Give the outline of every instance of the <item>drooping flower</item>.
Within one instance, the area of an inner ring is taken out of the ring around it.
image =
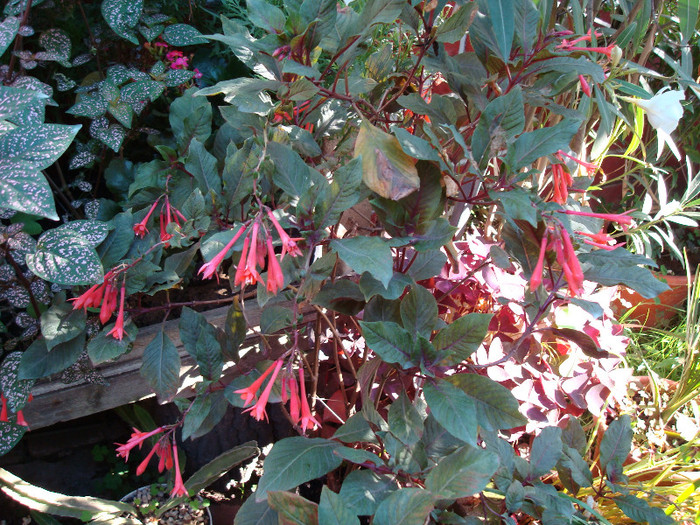
[[[141,446],[144,441],[152,436],[164,431],[164,427],[159,427],[149,432],[143,432],[134,427],[130,438],[126,444],[118,444],[117,450],[117,455],[122,457],[128,461],[129,454],[130,450],[134,448],[137,445]]]
[[[256,220],[253,225],[251,235],[247,236],[244,243],[243,251],[240,258],[234,280],[235,285],[245,286],[263,281],[256,269],[257,261],[257,240],[259,228],[259,224]]]
[[[177,450],[177,445],[173,439],[172,454],[174,459],[175,473],[175,478],[173,490],[171,492],[171,497],[185,496],[189,495],[182,479],[179,463],[179,460]]]
[[[628,214],[635,210],[629,210],[621,214],[611,214],[603,213],[587,212],[572,210],[557,210],[561,213],[564,213],[568,215],[573,215],[598,218],[608,221],[616,222],[621,225],[627,226],[632,224],[632,218]]]
[[[568,198],[569,189],[573,183],[573,179],[569,173],[562,164],[552,164],[553,193],[552,200],[559,204],[565,204]]]
[[[594,52],[603,54],[610,58],[616,45],[614,43],[606,47],[579,47],[571,45],[570,44],[557,46],[557,48],[566,51],[579,51]]]
[[[271,238],[268,236],[266,240],[267,244],[267,249],[268,255],[267,259],[268,263],[267,282],[267,292],[274,295],[284,286],[284,275],[275,255]]]
[[[544,264],[547,247],[548,246],[547,239],[548,235],[548,231],[545,231],[540,244],[540,249],[537,262],[532,274],[530,281],[530,290],[534,292],[542,283],[542,279],[544,268]]]
[[[16,414],[16,424],[27,427],[29,426],[25,419],[23,415],[23,411],[22,410],[18,410]]]
[[[584,275],[569,235],[565,228],[559,228],[559,238],[554,243],[558,261],[564,272],[570,292],[573,296],[577,296],[581,294],[583,287]]]
[[[623,245],[625,243],[615,243],[615,241],[603,228],[597,233],[590,233],[581,231],[575,232],[587,238],[582,241],[589,245],[605,250],[611,251]]]
[[[148,222],[160,199],[160,196],[152,205],[143,220],[133,226],[133,231],[134,229],[135,234],[141,238],[144,238],[149,231],[146,226],[147,222]]]
[[[0,411],[0,422],[8,422],[8,411],[7,400],[4,395],[0,392],[0,401],[2,405]]]
[[[250,412],[256,420],[261,421],[265,418],[266,422],[268,419],[265,408],[277,376],[284,362],[280,359],[275,362],[274,369],[271,377],[262,393],[255,404],[251,407],[243,411],[246,412]]]
[[[301,255],[303,254],[296,244],[296,241],[303,240],[300,238],[292,239],[284,230],[274,216],[271,210],[268,210],[268,217],[275,228],[282,242],[282,251],[281,258],[282,260],[287,252],[293,257]]]
[[[289,392],[289,410],[291,422],[295,425],[299,423],[300,417],[300,406],[299,389],[295,378],[292,377],[288,379]]]
[[[121,292],[120,305],[118,314],[116,322],[114,328],[106,335],[112,335],[115,339],[122,340],[124,335],[124,313],[125,291],[125,286],[123,283],[121,287]]]
[[[106,324],[111,317],[116,308],[117,296],[117,290],[111,283],[107,282],[105,286],[104,296],[102,300],[102,304],[99,317],[102,324]]]
[[[592,93],[591,88],[587,81],[583,75],[578,76],[582,91],[589,97],[591,97]]]
[[[303,367],[299,367],[299,374],[300,399],[301,403],[301,427],[304,432],[309,428],[314,429],[320,425],[316,419],[312,416],[306,394],[304,375]]]
[[[245,388],[234,391],[234,393],[240,394],[244,402],[244,406],[247,405],[254,400],[257,395],[257,392],[261,386],[267,376],[273,371],[277,364],[277,362],[274,362],[266,369],[260,377],[255,380],[252,384]]]
[[[647,100],[624,97],[620,97],[640,107],[646,112],[649,123],[657,132],[658,145],[657,160],[658,160],[663,150],[666,143],[676,158],[680,160],[681,155],[671,136],[671,132],[675,131],[683,114],[684,109],[681,103],[685,98],[685,93],[680,90],[662,90],[650,99]]]
[[[104,283],[94,285],[85,292],[76,298],[70,299],[73,303],[73,309],[78,309],[83,308],[86,312],[88,307],[98,307],[101,303],[105,288],[105,283]]]
[[[172,450],[166,440],[162,439],[155,445],[156,452],[159,457],[158,471],[161,472],[172,469],[173,463]]]
[[[573,156],[568,154],[562,150],[558,150],[556,154],[560,160],[563,160],[562,156],[572,160],[580,166],[586,169],[589,175],[595,174],[598,170],[599,166],[593,163],[583,161]]]
[[[233,246],[238,239],[243,233],[245,231],[246,225],[242,225],[239,229],[221,251],[208,262],[203,265],[198,272],[198,274],[203,274],[202,279],[207,279],[212,277],[212,275],[216,276],[218,282],[219,278],[217,272],[219,266],[225,257],[227,253]]]
[[[156,444],[151,450],[142,462],[138,466],[136,471],[136,475],[139,476],[144,473],[152,457],[156,452],[158,444]]]

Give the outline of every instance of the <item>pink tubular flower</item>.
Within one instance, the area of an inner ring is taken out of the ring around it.
[[[158,444],[156,444],[151,450],[143,461],[138,466],[136,471],[136,475],[139,476],[144,473],[152,457],[156,451],[158,446]]]
[[[168,445],[165,441],[161,439],[155,446],[156,452],[159,457],[158,471],[161,472],[172,469],[173,465],[172,449]]]
[[[263,392],[255,404],[251,407],[243,411],[246,412],[250,412],[256,420],[261,421],[265,418],[266,422],[268,419],[265,408],[267,403],[276,378],[282,366],[283,362],[281,359],[275,362],[274,369],[271,377]]]
[[[296,241],[303,240],[300,238],[292,239],[284,230],[274,216],[271,210],[268,210],[268,217],[277,231],[282,243],[283,248],[281,256],[282,260],[287,252],[293,257],[303,254],[296,244]]]
[[[255,399],[257,392],[261,386],[267,376],[273,371],[277,364],[277,360],[269,366],[261,376],[257,379],[249,386],[245,388],[234,391],[234,393],[240,394],[244,402],[244,406],[247,405]]]
[[[592,95],[591,87],[590,86],[583,75],[578,76],[582,91],[589,97],[593,96]]]
[[[301,404],[301,427],[304,432],[309,428],[314,429],[320,425],[316,419],[312,416],[306,395],[303,367],[299,367],[300,396]]]
[[[583,242],[601,249],[611,251],[623,245],[625,243],[615,243],[614,239],[602,229],[597,233],[593,234],[581,231],[577,232],[578,234],[589,238],[583,240]],[[612,242],[612,245],[608,244]]]
[[[257,260],[257,238],[259,227],[257,220],[253,225],[251,235],[247,236],[244,243],[243,251],[240,258],[234,280],[235,285],[244,286],[262,281],[262,280],[256,268]]]
[[[114,328],[106,335],[112,335],[115,339],[122,340],[124,335],[124,313],[125,291],[125,287],[126,286],[122,285],[121,290],[121,294],[119,311],[116,322]]]
[[[295,378],[291,377],[288,381],[289,389],[289,411],[291,420],[294,425],[298,424],[300,419],[300,406],[299,389]]]
[[[73,303],[73,309],[78,309],[83,308],[86,312],[88,307],[96,307],[101,304],[105,286],[104,281],[103,283],[94,285],[85,292],[76,298],[70,299]]]
[[[4,395],[0,392],[0,401],[2,405],[1,409],[0,410],[0,422],[8,422],[8,411],[7,400]]]
[[[557,210],[561,213],[564,213],[568,215],[573,215],[598,218],[608,221],[616,222],[621,225],[627,226],[632,224],[632,218],[628,214],[633,212],[635,210],[629,210],[621,214],[611,214],[579,211],[573,210]]]
[[[140,448],[143,442],[144,441],[152,436],[164,431],[163,427],[159,427],[149,432],[142,432],[135,428],[133,428],[133,432],[126,444],[118,444],[117,451],[117,455],[122,457],[128,461],[129,453],[137,444]]]
[[[272,244],[272,239],[268,236],[266,240],[267,244],[268,258],[267,287],[267,292],[274,295],[284,286],[284,277],[279,263],[276,258]]]
[[[18,410],[16,414],[16,424],[27,427],[29,426],[24,417],[23,414],[22,410]]]
[[[153,204],[147,213],[143,220],[133,226],[133,231],[134,229],[135,234],[141,238],[145,237],[148,232],[146,225],[159,201],[159,197]]]
[[[544,263],[547,246],[547,239],[548,233],[546,230],[541,241],[539,254],[537,262],[532,274],[530,282],[530,290],[533,292],[541,285],[542,281],[542,277],[544,269]]]
[[[198,272],[198,274],[203,274],[202,278],[205,279],[211,278],[212,274],[216,276],[218,282],[219,278],[217,272],[219,266],[225,257],[227,252],[232,248],[235,243],[245,230],[245,225],[243,225],[235,234],[222,250],[209,261],[203,265]]]
[[[599,53],[604,54],[610,59],[612,52],[615,47],[614,43],[606,47],[588,47],[590,48],[583,47],[578,47],[570,45],[565,46],[560,48],[566,51],[580,51],[595,52]]]
[[[559,150],[556,154],[562,161],[562,157],[565,157],[575,162],[582,167],[586,169],[589,175],[592,175],[598,171],[599,167],[595,164],[588,162],[583,161],[579,159],[564,152],[563,150]]]
[[[182,479],[180,469],[176,443],[173,440],[172,453],[174,459],[175,473],[175,478],[174,485],[173,489],[171,493],[171,497],[185,496],[189,495]]]
[[[560,233],[561,243],[555,243],[558,259],[567,279],[570,292],[574,296],[580,295],[583,289],[584,275],[574,249],[568,232],[564,228],[560,228]]]
[[[100,320],[102,324],[106,324],[111,317],[116,307],[116,300],[117,290],[110,283],[106,283],[105,288],[104,295],[100,312]]]
[[[565,204],[568,198],[569,190],[570,187],[573,183],[573,179],[570,174],[563,165],[559,164],[552,164],[553,194],[552,200],[559,204]]]

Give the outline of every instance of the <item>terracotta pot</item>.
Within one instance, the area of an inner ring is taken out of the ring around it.
[[[688,282],[687,275],[655,275],[661,280],[667,283],[670,289],[653,299],[646,299],[636,292],[620,285],[616,299],[612,303],[613,312],[619,317],[628,312],[626,321],[637,323],[645,327],[657,327],[661,324],[669,321],[677,315],[687,298]]]

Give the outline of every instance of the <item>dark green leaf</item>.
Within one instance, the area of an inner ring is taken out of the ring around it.
[[[361,159],[354,159],[335,171],[328,193],[323,192],[319,193],[314,212],[314,223],[318,230],[334,224],[339,220],[342,213],[357,203],[361,197],[360,186],[362,179],[362,170]]]
[[[262,0],[249,0],[245,3],[248,7],[248,16],[251,22],[257,26],[271,33],[279,33],[284,31],[286,17],[280,9]]]
[[[434,495],[444,499],[453,499],[471,496],[483,490],[489,482],[499,465],[498,456],[492,452],[467,445],[444,458],[437,466],[432,469],[426,479],[425,486]]]
[[[318,517],[319,523],[326,525],[360,525],[360,521],[354,511],[349,508],[344,498],[332,491],[325,485],[322,489],[320,501],[318,509]]]
[[[103,262],[104,266],[109,268],[117,264],[128,251],[135,236],[133,229],[134,220],[132,214],[128,211],[117,214],[111,221],[113,229],[99,247],[98,253]]]
[[[373,525],[423,525],[427,517],[433,509],[435,501],[435,497],[425,490],[418,488],[403,488],[391,494],[379,505],[374,516]]]
[[[223,361],[220,344],[216,336],[216,332],[208,328],[200,329],[195,345],[195,358],[199,367],[199,371],[203,378],[214,382],[220,378],[223,367]]]
[[[559,150],[568,150],[569,143],[581,124],[577,121],[571,120],[565,120],[553,126],[539,129],[529,132],[523,133],[514,143],[508,154],[508,160],[512,170],[516,171],[533,163],[541,157],[554,153]]]
[[[333,439],[348,443],[359,442],[376,442],[376,438],[368,422],[363,415],[364,414],[358,412],[350,417],[333,435]]]
[[[632,495],[618,496],[613,498],[617,506],[631,519],[641,523],[648,523],[651,525],[671,525],[677,523],[669,516],[667,516],[661,508],[650,506],[648,502]]]
[[[625,414],[613,421],[606,430],[601,441],[600,448],[600,463],[601,469],[609,475],[613,473],[621,473],[623,464],[629,454],[631,449],[633,433],[630,416]]]
[[[418,253],[406,273],[416,281],[428,279],[437,275],[441,272],[447,260],[445,254],[441,251],[436,249]]]
[[[584,486],[588,487],[592,486],[593,479],[588,465],[577,450],[566,445],[564,445],[557,469],[560,473],[565,472],[565,478],[567,475],[576,486],[567,486],[570,491],[575,494],[578,488]]]
[[[488,18],[498,49],[494,49],[505,62],[508,62],[515,30],[514,23],[514,0],[480,0],[479,5],[480,11],[488,14]]]
[[[196,494],[211,484],[235,466],[246,460],[255,456],[260,452],[254,441],[250,441],[234,447],[224,452],[206,464],[193,474],[185,483],[189,493]]]
[[[6,17],[0,24],[0,55],[2,55],[14,39],[20,26],[20,18],[16,17]],[[4,119],[7,115],[0,115],[0,118]],[[0,107],[2,107],[2,101],[0,101]]]
[[[40,237],[34,254],[27,254],[26,259],[27,265],[34,274],[50,282],[65,285],[76,285],[93,284],[103,280],[103,271],[101,261],[91,243],[78,234],[68,230],[49,230]]]
[[[385,465],[384,461],[375,454],[363,449],[357,449],[346,447],[341,447],[333,452],[345,460],[358,465],[371,463],[380,466]]]
[[[358,515],[370,515],[374,514],[379,504],[389,495],[398,489],[398,484],[393,476],[376,474],[370,470],[357,470],[350,473],[344,480],[339,493],[343,501]]]
[[[312,181],[311,170],[296,152],[286,145],[276,142],[272,142],[268,144],[268,153],[273,162],[275,167],[275,171],[273,175],[273,182],[289,195],[299,197],[305,194],[311,186]]]
[[[559,460],[562,454],[562,443],[561,438],[562,432],[560,428],[556,427],[546,427],[541,432],[533,441],[531,449],[529,461],[530,465],[529,479],[533,479],[538,478],[551,471]]]
[[[279,305],[266,305],[262,311],[260,323],[260,329],[263,334],[272,334],[293,324],[293,313],[290,308]]]
[[[66,302],[56,302],[47,310],[41,314],[41,331],[49,351],[57,345],[73,339],[79,335],[84,331],[86,322],[86,316],[84,311],[80,310],[74,310],[71,304]]]
[[[365,300],[370,300],[373,296],[378,295],[386,299],[391,300],[398,299],[403,293],[406,287],[412,284],[413,280],[405,274],[398,273],[394,273],[388,287],[385,288],[381,283],[367,272],[365,272],[360,279],[359,286],[364,296]]]
[[[451,323],[437,334],[433,342],[437,351],[448,353],[452,362],[460,362],[468,358],[472,353],[478,349],[487,333],[489,324],[493,315],[487,314],[472,313],[461,317]]]
[[[413,445],[422,437],[424,416],[420,413],[403,391],[398,398],[390,405],[387,416],[387,421],[389,425],[389,431],[404,444],[409,445]]]
[[[183,441],[191,437],[199,429],[211,410],[212,408],[212,403],[211,396],[207,395],[200,395],[195,398],[187,411],[182,428],[182,435],[181,437]]]
[[[438,42],[452,43],[461,39],[465,34],[476,14],[477,6],[477,2],[472,2],[464,4],[451,14],[444,23],[437,27],[435,32]]]
[[[253,149],[253,140],[247,140],[239,150],[232,141],[227,148],[226,153],[226,158],[222,174],[222,178],[224,186],[224,197],[229,204],[236,205],[243,200],[250,197],[253,191],[255,179],[257,174],[253,171],[257,162],[258,153],[257,148]]]
[[[330,244],[331,249],[337,253],[349,266],[359,274],[368,272],[383,284],[386,289],[393,275],[393,261],[390,247],[379,237],[370,237],[358,236],[344,239],[334,239]]]
[[[436,383],[426,383],[424,387],[424,396],[434,418],[452,435],[468,444],[476,446],[477,433],[478,427],[475,402],[463,391],[445,380],[441,379]]]
[[[614,286],[618,284],[623,284],[638,292],[645,298],[652,298],[669,289],[667,285],[659,280],[647,269],[640,266],[640,264],[653,265],[653,261],[637,254],[632,254],[621,247],[611,251],[605,250],[596,250],[580,255],[579,259],[584,266],[584,275],[587,280],[597,282],[605,286]]]
[[[439,152],[427,141],[417,136],[412,134],[403,128],[396,127],[391,130],[397,138],[402,149],[406,154],[417,159],[435,161],[439,161],[440,157]]]
[[[269,506],[267,500],[259,502],[255,502],[255,493],[246,500],[236,514],[234,521],[234,525],[278,525],[279,519],[276,511]]]
[[[424,287],[416,284],[407,295],[401,300],[400,311],[403,326],[410,334],[420,334],[428,338],[430,336],[438,318],[438,313],[437,302],[432,294]]]
[[[180,358],[176,348],[164,331],[160,331],[147,346],[144,351],[143,360],[141,368],[141,374],[157,395],[165,399],[172,399],[177,392],[180,382]]]
[[[475,401],[477,412],[477,419],[480,426],[487,430],[494,430],[514,428],[525,424],[526,420],[519,412],[519,403],[508,389],[485,376],[475,374],[461,373],[449,377],[448,381],[460,388]]]
[[[198,88],[190,88],[181,96],[177,97],[170,106],[169,117],[169,122],[181,152],[186,152],[192,139],[197,139],[200,143],[204,144],[211,134],[211,129],[212,113],[211,104],[203,97],[198,97],[192,96]]]
[[[88,342],[87,347],[88,355],[93,364],[97,365],[117,358],[129,351],[136,337],[138,330],[135,324],[128,321],[125,325],[125,332],[124,337],[120,340],[108,334],[114,327],[114,323],[107,325],[95,336]]]
[[[270,491],[268,494],[268,503],[278,514],[280,522],[285,525],[318,525],[318,508],[317,504],[309,501],[299,495],[290,492],[278,491]]]
[[[318,438],[293,437],[280,440],[275,443],[264,463],[264,471],[255,494],[258,501],[263,500],[269,491],[284,490],[289,490],[305,482],[326,474],[337,467],[342,463],[342,459],[332,452],[342,445],[330,440]]]
[[[369,322],[359,321],[368,347],[373,351],[384,361],[388,363],[397,363],[405,368],[409,368],[418,364],[411,361],[411,355],[414,344],[411,334],[397,324],[392,322]]]
[[[32,379],[38,379],[61,371],[69,367],[77,361],[84,349],[85,337],[82,335],[64,343],[58,345],[49,352],[43,339],[37,339],[24,352],[21,359],[18,374],[19,380]]]
[[[342,279],[332,283],[325,284],[318,294],[314,297],[313,302],[318,305],[343,313],[350,315],[355,315],[364,308],[365,304],[364,297],[358,285],[352,281],[346,279]]]

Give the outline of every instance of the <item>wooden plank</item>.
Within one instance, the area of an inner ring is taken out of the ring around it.
[[[25,406],[23,413],[31,429],[37,429],[107,410],[153,396],[152,391],[140,374],[141,360],[146,347],[157,333],[164,329],[177,348],[181,358],[179,398],[193,395],[193,386],[202,380],[194,361],[185,350],[179,335],[179,318],[164,323],[141,328],[131,351],[115,362],[104,363],[96,367],[108,384],[103,385],[81,382],[73,384],[65,384],[57,380],[37,382],[32,391],[33,400]],[[245,307],[245,313],[249,328],[245,341],[241,346],[240,353],[243,357],[236,363],[227,363],[223,379],[228,380],[248,372],[262,359],[274,358],[285,350],[282,346],[275,344],[275,338],[268,339],[274,346],[271,352],[264,356],[254,351],[258,342],[261,310],[255,302],[255,307]],[[229,306],[203,312],[209,322],[218,327],[224,327]],[[282,305],[292,307],[291,302]],[[306,310],[305,317],[310,313]]]

